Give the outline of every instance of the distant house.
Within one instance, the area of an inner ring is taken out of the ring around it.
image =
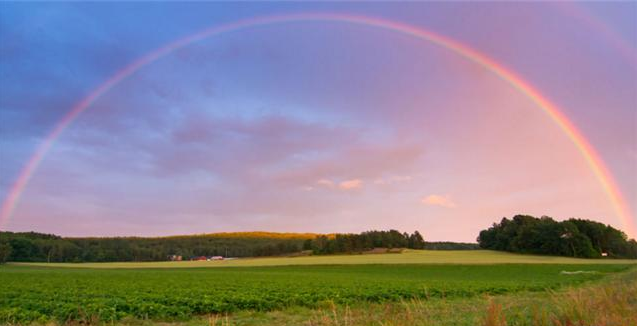
[[[602,252],[601,255],[603,257],[607,257],[608,255],[608,253],[606,252]]]
[[[207,261],[222,260],[225,258],[222,256],[209,256],[211,257],[207,257]]]
[[[168,258],[171,261],[182,261],[183,257],[180,255],[169,255]]]

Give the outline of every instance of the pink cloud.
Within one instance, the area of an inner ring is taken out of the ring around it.
[[[333,181],[328,179],[321,179],[317,181],[317,184],[326,187],[333,187],[335,185]]]
[[[383,178],[378,178],[374,180],[374,184],[381,185],[385,185],[397,183],[409,182],[413,180],[412,176],[407,175],[405,176],[394,176]]]
[[[450,197],[446,195],[445,196],[433,194],[422,199],[421,202],[427,205],[434,206],[439,206],[447,208],[455,208],[456,204],[452,201]]]
[[[339,188],[343,190],[350,190],[354,189],[361,188],[362,184],[362,180],[358,179],[351,179],[353,180],[348,180],[340,182],[339,184]]]

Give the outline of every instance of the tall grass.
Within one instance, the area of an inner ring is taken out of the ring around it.
[[[552,325],[558,326],[585,325],[610,326],[616,325],[637,326],[637,272],[633,271],[614,280],[610,285],[598,285],[593,287],[572,289],[560,295],[552,295],[555,310],[551,320]]]
[[[382,325],[386,326],[419,325],[425,326],[436,325],[533,326],[637,326],[637,271],[632,271],[621,276],[583,287],[566,289],[559,291],[549,291],[539,294],[521,294],[462,300],[416,300],[404,301],[398,304],[372,305],[366,308],[352,309],[348,307],[339,310],[335,307],[319,310],[307,322],[307,326],[337,326]]]

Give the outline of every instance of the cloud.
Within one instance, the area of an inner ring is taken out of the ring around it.
[[[317,184],[322,186],[329,187],[333,187],[335,185],[333,181],[328,179],[321,179],[317,181]]]
[[[338,183],[329,179],[319,179],[316,183],[322,187],[331,188],[335,188],[346,191],[349,190],[357,189],[362,187],[363,181],[360,179],[351,179],[342,181]]]
[[[404,175],[406,176],[394,176],[383,178],[378,178],[374,180],[374,184],[381,185],[391,184],[398,183],[408,182],[413,180],[413,177],[408,175]]]
[[[456,204],[452,201],[450,197],[446,195],[445,196],[433,194],[422,199],[421,202],[427,205],[434,206],[439,206],[449,208],[455,208]]]
[[[339,188],[343,190],[350,190],[360,188],[362,185],[362,180],[358,179],[351,179],[353,180],[348,180],[340,182],[339,184]]]

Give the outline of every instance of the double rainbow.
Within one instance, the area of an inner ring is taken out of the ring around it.
[[[527,97],[550,117],[573,143],[584,158],[606,194],[616,214],[629,234],[633,235],[637,234],[626,203],[618,187],[601,158],[581,133],[556,105],[543,96],[538,90],[514,72],[487,56],[457,41],[422,28],[406,24],[373,17],[333,13],[299,13],[295,14],[261,17],[243,20],[206,29],[186,37],[174,41],[147,54],[118,71],[73,107],[60,121],[39,146],[22,170],[11,188],[0,209],[0,225],[9,219],[28,183],[44,157],[55,141],[68,126],[97,99],[123,80],[154,61],[192,43],[206,38],[224,33],[271,24],[312,21],[342,22],[379,28],[407,35],[436,44],[451,51],[460,56],[481,66],[495,74]]]

